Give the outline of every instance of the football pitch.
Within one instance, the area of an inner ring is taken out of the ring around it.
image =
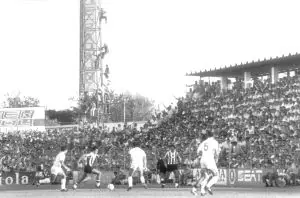
[[[236,198],[270,198],[293,197],[300,197],[300,187],[274,188],[234,188],[218,187],[214,188],[214,194],[210,195],[208,194],[204,196],[195,196],[190,193],[190,188],[181,188],[177,189],[173,188],[154,188],[144,189],[140,187],[137,187],[128,192],[127,192],[125,188],[119,188],[112,191],[107,190],[109,189],[96,190],[98,189],[79,189],[75,191],[71,190],[67,192],[61,192],[56,189],[39,189],[7,191],[0,191],[0,197],[8,198],[11,197],[42,197],[46,198],[50,197],[65,198],[92,198],[101,197],[108,198],[112,197],[125,198],[140,198],[146,197],[150,198],[155,197],[169,198],[184,197],[197,197]]]

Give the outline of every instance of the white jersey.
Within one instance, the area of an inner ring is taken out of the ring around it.
[[[140,148],[138,147],[136,147],[131,149],[130,148],[129,153],[131,157],[131,163],[134,164],[141,164],[142,166],[143,162],[143,158],[146,157],[146,153]]]
[[[66,153],[64,152],[60,152],[56,157],[54,161],[53,167],[63,167],[61,166],[65,159],[66,155]]]
[[[202,161],[216,162],[215,161],[215,155],[218,155],[220,151],[219,147],[219,143],[212,137],[208,138],[202,142],[198,148],[197,153],[202,152],[201,162]]]

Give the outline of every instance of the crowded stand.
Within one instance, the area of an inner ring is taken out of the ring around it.
[[[61,145],[68,145],[69,151],[65,163],[76,170],[76,162],[82,154],[87,152],[88,147],[95,144],[99,149],[100,156],[99,166],[106,170],[127,169],[128,164],[127,145],[134,140],[138,140],[147,154],[149,170],[156,170],[157,160],[167,152],[170,145],[174,145],[182,158],[182,167],[195,167],[196,148],[207,131],[213,131],[222,149],[218,163],[218,168],[265,168],[288,169],[291,165],[298,167],[298,153],[300,149],[300,127],[299,123],[300,117],[300,77],[296,76],[282,78],[275,84],[271,84],[269,80],[254,79],[252,88],[244,89],[242,80],[235,81],[233,88],[222,93],[219,83],[197,85],[193,92],[185,98],[179,98],[176,107],[169,107],[165,110],[154,114],[152,119],[140,128],[133,126],[116,127],[109,132],[103,128],[86,127],[78,130],[70,129],[60,130],[52,129],[45,132],[33,131],[4,133],[0,135],[0,144],[2,145],[0,153],[0,167],[3,172],[18,171],[34,171],[41,165],[48,171]]]

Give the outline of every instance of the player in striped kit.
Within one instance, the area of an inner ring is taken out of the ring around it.
[[[82,162],[84,163],[83,174],[81,178],[75,183],[74,183],[73,187],[74,191],[82,181],[85,180],[88,174],[95,174],[97,175],[96,180],[96,187],[99,188],[100,188],[100,184],[101,174],[100,170],[94,168],[94,163],[99,156],[98,154],[98,150],[96,147],[92,147],[91,150],[91,152],[87,154],[84,154],[78,161],[78,165],[80,168],[80,163]]]
[[[63,146],[62,145],[60,153],[57,155],[55,159],[52,167],[51,168],[51,174],[54,176],[52,181],[55,181],[57,176],[59,175],[62,176],[61,183],[61,191],[63,192],[67,191],[66,185],[66,181],[67,177],[65,172],[64,169],[67,171],[70,171],[70,167],[69,169],[64,163],[66,155],[67,151],[68,153],[67,147]]]
[[[181,158],[179,154],[176,150],[174,145],[171,145],[170,150],[165,154],[164,159],[166,162],[166,173],[167,171],[166,177],[164,181],[166,181],[167,177],[168,179],[171,172],[172,173],[173,172],[175,176],[175,187],[178,188],[179,186],[179,176],[180,174],[178,168],[178,164],[181,163]],[[165,185],[163,182],[162,187],[166,186]]]

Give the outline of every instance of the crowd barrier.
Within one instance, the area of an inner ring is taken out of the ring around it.
[[[263,185],[262,180],[262,176],[268,172],[268,170],[260,169],[224,169],[220,168],[219,171],[219,179],[216,185],[220,186],[243,187],[250,186],[254,187]],[[0,172],[0,185],[23,185],[32,184],[35,176],[35,172]],[[111,181],[113,177],[113,173],[108,171],[104,171],[101,178],[102,182],[107,184]],[[193,169],[193,178],[199,177],[200,169]]]
[[[23,185],[32,184],[33,180],[34,180],[35,172],[0,172],[0,186],[5,185],[11,185],[15,184],[18,185]]]
[[[253,186],[259,186],[263,185],[262,176],[268,172],[268,170],[258,169],[219,169],[219,179],[217,185],[230,186],[234,187]]]
[[[262,176],[268,172],[270,171],[266,169],[226,169],[222,168],[218,170],[219,172],[219,179],[216,185],[221,186],[241,187],[250,186],[254,187],[257,186],[261,186],[263,185]],[[197,178],[200,173],[200,169],[193,169],[193,178]]]
[[[9,185],[30,185],[34,183],[35,179],[36,172],[1,172],[0,170],[0,186]],[[107,184],[111,182],[113,177],[114,177],[112,172],[107,171],[103,171],[105,172],[102,172],[101,181],[102,183]],[[50,178],[47,180],[45,180],[44,184],[50,183]],[[73,183],[73,178],[71,178],[70,183]],[[77,171],[77,177],[80,175],[79,171],[78,173]],[[95,177],[93,174],[91,177]],[[96,178],[91,178],[94,179]]]

